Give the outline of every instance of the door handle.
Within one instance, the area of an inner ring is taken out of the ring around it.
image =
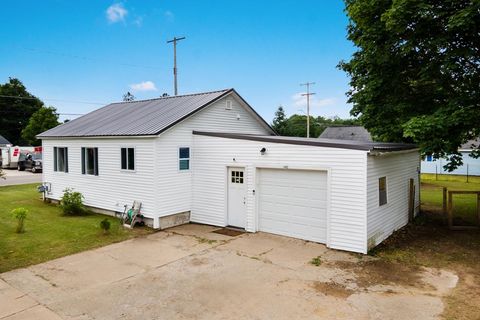
[[[243,204],[246,204],[246,197],[244,195],[243,200]]]

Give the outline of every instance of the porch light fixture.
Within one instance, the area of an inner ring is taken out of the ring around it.
[[[260,151],[261,155],[265,155],[266,151],[266,149],[264,146]]]

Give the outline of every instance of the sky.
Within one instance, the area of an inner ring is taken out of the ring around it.
[[[181,1],[154,0],[101,1],[27,0],[21,1],[4,1],[0,13],[0,84],[12,77],[20,79],[30,92],[57,109],[63,119],[77,117],[69,114],[84,114],[111,102],[120,101],[124,93],[130,92],[138,99],[156,98],[165,93],[173,95],[173,46],[165,42],[174,37],[187,37],[177,45],[178,76],[179,94],[234,88],[270,123],[279,105],[286,109],[287,115],[306,113],[306,98],[300,95],[306,90],[300,83],[312,82],[311,115],[349,117],[350,106],[344,93],[349,89],[349,77],[336,67],[340,60],[348,60],[355,49],[346,38],[347,19],[342,0],[222,1]]]

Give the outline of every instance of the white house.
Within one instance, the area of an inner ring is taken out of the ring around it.
[[[432,155],[427,155],[422,159],[421,166],[421,173],[440,174],[467,175],[480,176],[480,158],[475,158],[470,156],[473,150],[476,146],[480,145],[480,138],[476,139],[470,140],[462,145],[458,150],[462,157],[463,161],[463,165],[450,172],[444,169],[444,165],[448,163],[448,159],[434,159]]]
[[[61,198],[65,188],[71,187],[85,195],[85,204],[108,213],[123,211],[123,206],[137,200],[142,202],[142,212],[148,224],[155,228],[164,228],[189,221],[219,226],[235,226],[251,232],[262,231],[323,243],[332,248],[365,253],[408,222],[409,214],[413,215],[419,208],[419,172],[420,160],[418,150],[414,145],[323,139],[308,139],[276,136],[273,130],[233,89],[131,102],[114,103],[40,134],[44,149],[43,181],[50,186],[48,197],[57,200]]]

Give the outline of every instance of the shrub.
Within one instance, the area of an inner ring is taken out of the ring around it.
[[[100,223],[101,230],[102,228],[105,235],[106,234],[110,231],[109,230],[111,225],[110,221],[107,218],[103,219]]]
[[[24,231],[24,222],[27,216],[28,210],[22,207],[14,209],[13,209],[11,213],[16,220],[17,218],[17,222],[16,233],[23,233]]]
[[[314,265],[315,266],[320,266],[322,263],[321,257],[319,256],[312,258],[312,261],[311,259],[310,264]]]
[[[83,204],[83,196],[80,192],[76,192],[70,188],[66,188],[60,202],[60,206],[63,211],[64,215],[83,215],[88,213]]]

